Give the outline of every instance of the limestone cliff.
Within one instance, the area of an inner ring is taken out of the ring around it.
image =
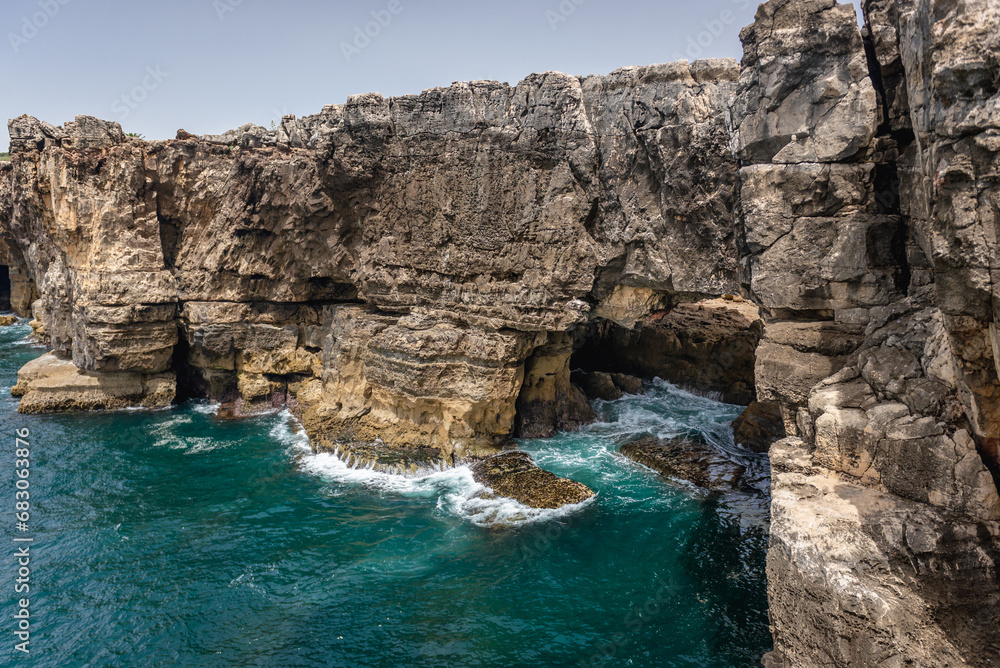
[[[493,454],[513,436],[545,436],[592,419],[585,398],[571,382],[572,368],[663,377],[743,403],[757,399],[756,417],[780,413],[788,436],[771,446],[773,493],[768,577],[775,648],[765,659],[769,666],[988,666],[1000,663],[1000,496],[1000,341],[995,274],[1000,267],[1000,7],[995,0],[864,0],[865,28],[860,30],[853,7],[830,0],[769,0],[743,32],[744,61],[711,60],[619,70],[605,77],[535,74],[515,86],[479,81],[395,99],[365,94],[306,118],[286,117],[274,132],[250,125],[221,135],[146,142],[126,137],[118,126],[85,116],[58,128],[25,116],[10,123],[12,163],[0,165],[0,229],[12,275],[21,276],[16,309],[26,315],[28,299],[56,356],[26,367],[17,388],[25,411],[169,402],[192,394],[224,401],[234,415],[285,404],[300,415],[314,443],[391,470]],[[540,475],[522,475],[519,493]]]
[[[620,70],[608,76],[580,78],[554,73],[531,76],[516,86],[477,81],[397,99],[365,94],[306,118],[286,117],[276,132],[249,125],[223,135],[148,142],[125,137],[118,125],[83,116],[59,129],[26,116],[10,122],[13,159],[0,178],[0,211],[6,239],[24,255],[23,265],[38,287],[44,331],[53,349],[88,374],[179,375],[179,395],[205,395],[235,404],[236,413],[287,402],[302,415],[315,441],[341,448],[380,439],[392,447],[437,447],[444,459],[490,453],[513,435],[519,397],[524,433],[548,433],[588,412],[569,382],[572,341],[565,332],[605,314],[636,321],[656,307],[739,290],[731,208],[736,166],[729,152],[723,113],[739,71],[734,61],[711,60]],[[41,399],[26,382],[21,410],[42,410]]]
[[[773,494],[768,575],[775,648],[765,663],[771,666],[985,666],[1000,663],[1000,582],[1000,499],[997,495],[998,384],[992,272],[996,266],[998,209],[1000,7],[991,2],[866,0],[866,30],[859,30],[853,8],[827,0],[772,0],[760,8],[755,24],[742,31],[745,53],[730,116],[733,151],[740,161],[738,230],[744,279],[763,309],[767,326],[755,360],[758,397],[780,404],[789,437],[771,447]]]

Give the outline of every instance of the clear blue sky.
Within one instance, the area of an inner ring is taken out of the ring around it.
[[[469,79],[493,79],[515,83],[531,72],[557,70],[573,74],[603,74],[625,65],[642,65],[696,57],[740,57],[739,28],[753,21],[757,0],[491,0],[355,0],[351,2],[312,0],[1,0],[0,73],[1,151],[10,143],[5,120],[26,113],[58,125],[82,113],[120,122],[126,131],[139,132],[151,139],[172,138],[179,127],[196,134],[217,133],[250,121],[264,126],[286,114],[304,115],[318,112],[325,104],[344,102],[349,94],[373,91],[396,96]],[[376,37],[357,38],[365,28]]]

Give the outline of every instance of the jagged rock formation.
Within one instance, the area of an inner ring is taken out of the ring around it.
[[[91,406],[162,401],[171,390],[226,401],[234,415],[285,404],[298,413],[316,445],[389,471],[495,455],[513,436],[548,436],[594,417],[571,375],[575,360],[591,372],[658,375],[780,414],[787,437],[772,445],[773,519],[768,571],[775,650],[765,658],[768,666],[989,666],[1000,662],[1000,496],[1000,390],[996,274],[1000,267],[1000,9],[995,0],[864,0],[866,29],[859,29],[853,7],[830,0],[769,0],[743,32],[744,61],[701,61],[621,70],[603,78],[536,74],[515,86],[477,81],[392,100],[366,94],[302,120],[289,117],[273,132],[252,125],[221,135],[148,143],[126,137],[116,125],[84,117],[59,129],[25,116],[11,122],[12,162],[0,164],[0,227],[12,276],[23,276],[15,309],[40,321],[36,329],[63,359],[24,371],[22,410],[72,407],[75,392]],[[490,470],[535,484],[538,474],[516,455],[503,455]],[[596,376],[595,393],[622,391],[612,376]],[[752,301],[703,304],[690,303],[737,293]],[[101,395],[102,387],[139,388],[135,393]]]
[[[380,438],[390,449],[435,447],[444,461],[493,454],[514,435],[545,435],[592,420],[594,415],[569,379],[574,340],[568,331],[603,316],[635,323],[653,307],[738,291],[731,211],[735,171],[722,114],[739,72],[734,61],[709,60],[620,70],[608,76],[580,78],[554,73],[532,76],[516,86],[477,81],[396,99],[364,94],[305,119],[286,118],[275,133],[251,125],[219,136],[146,142],[126,137],[117,125],[83,117],[58,129],[26,116],[10,122],[13,160],[0,181],[0,221],[40,294],[41,329],[54,350],[88,373],[157,375],[172,371],[178,375],[178,396],[203,395],[228,403],[234,416],[285,403],[299,413],[314,442],[353,451]]]
[[[789,437],[771,447],[773,495],[768,575],[775,648],[765,663],[772,666],[854,666],[865,665],[984,666],[1000,662],[998,560],[1000,556],[1000,505],[996,485],[997,368],[990,273],[995,263],[998,190],[998,9],[995,3],[867,0],[865,36],[858,28],[853,8],[826,0],[771,0],[741,36],[745,46],[739,88],[731,106],[732,149],[740,160],[738,221],[744,277],[767,322],[755,365],[758,397],[779,404]]]
[[[18,383],[11,391],[13,396],[22,397],[19,407],[19,413],[40,413],[76,410],[102,410],[131,407],[158,408],[170,406],[175,398],[175,376],[171,373],[146,375],[138,373],[103,374],[81,370],[69,360],[61,359],[50,352],[25,365],[18,373]]]

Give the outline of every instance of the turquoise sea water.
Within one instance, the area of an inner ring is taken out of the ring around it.
[[[5,439],[0,494],[8,511],[0,519],[6,546],[0,553],[0,584],[5,592],[0,665],[41,667],[266,666],[648,666],[753,667],[768,648],[764,563],[766,544],[767,461],[734,448],[727,426],[740,409],[689,395],[659,382],[644,396],[597,404],[604,421],[576,434],[522,443],[541,466],[584,482],[599,492],[596,500],[567,511],[526,511],[512,503],[482,501],[466,468],[407,479],[348,469],[331,455],[313,455],[287,412],[235,422],[217,421],[210,405],[191,403],[168,410],[30,417],[17,415],[15,399],[0,393],[0,437]],[[670,482],[614,453],[621,436],[644,432],[702,436],[748,466],[748,489],[719,497]],[[14,536],[32,536],[30,656],[15,651]],[[30,428],[32,512],[28,534],[16,532],[14,512],[14,430]],[[24,341],[28,327],[0,328],[0,387],[13,385],[20,365],[43,352]]]

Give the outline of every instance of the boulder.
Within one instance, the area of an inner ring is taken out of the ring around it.
[[[735,442],[755,453],[766,453],[772,443],[786,436],[783,419],[779,406],[773,403],[753,401],[732,424]]]
[[[611,401],[619,399],[624,395],[615,383],[610,374],[602,372],[596,372],[574,371],[571,377],[573,383],[581,388],[588,398]]]

